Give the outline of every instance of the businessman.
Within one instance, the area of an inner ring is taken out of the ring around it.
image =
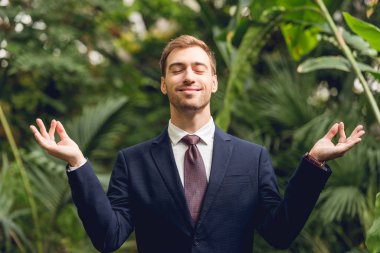
[[[137,245],[139,253],[251,253],[253,249],[253,234],[255,230],[274,247],[283,249],[289,247],[304,225],[331,173],[326,161],[339,157],[361,141],[364,130],[359,124],[347,139],[343,123],[337,123],[303,156],[286,189],[284,197],[280,196],[274,173],[268,153],[264,147],[240,139],[223,132],[214,124],[210,111],[210,96],[217,91],[218,85],[214,55],[204,42],[192,36],[184,35],[169,42],[163,51],[160,63],[162,72],[161,92],[169,97],[170,117],[167,128],[156,138],[119,151],[106,195],[91,167],[90,161],[86,160],[76,143],[68,136],[61,122],[52,120],[48,131],[40,119],[36,120],[39,130],[34,126],[30,127],[38,143],[50,154],[67,162],[67,174],[74,202],[84,226],[95,247],[102,252],[110,252],[119,249],[134,229],[136,236]],[[331,141],[337,134],[340,138],[336,144]],[[55,131],[60,139],[59,143],[54,140]]]

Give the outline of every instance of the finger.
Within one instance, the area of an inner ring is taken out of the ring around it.
[[[38,118],[36,121],[37,124],[40,130],[41,137],[42,135],[45,138],[49,138],[49,136],[47,132],[44,124],[42,120]]]
[[[31,125],[30,128],[33,133],[36,140],[39,145],[45,149],[48,149],[50,145],[48,144],[46,140],[37,129],[35,126]]]
[[[360,131],[354,134],[351,134],[353,135],[349,137],[348,140],[352,140],[350,139],[354,140],[361,137],[365,134],[365,131],[364,130],[360,130]]]
[[[34,125],[30,125],[29,127],[32,133],[34,134],[39,131],[37,129]]]
[[[326,135],[325,134],[325,138],[329,139],[331,141],[334,136],[338,133],[338,123],[335,123],[330,129]]]
[[[51,122],[50,128],[49,131],[49,135],[50,139],[54,141],[55,139],[55,131],[57,124],[57,122],[54,118]]]
[[[57,121],[57,132],[61,140],[66,138],[70,138],[69,137],[66,132],[61,122],[59,121]]]
[[[362,129],[365,128],[361,125],[358,125],[353,131],[348,139],[352,139],[359,138],[365,134],[365,131]]]
[[[356,135],[357,139],[358,138],[362,137],[365,133],[365,132],[366,131],[363,130],[359,131]]]
[[[352,148],[362,140],[361,138],[357,138],[355,139],[351,139],[347,142],[341,145],[337,146],[337,152],[342,154],[342,155],[346,152]]]
[[[345,142],[346,140],[346,135],[344,129],[344,123],[342,122],[340,122],[338,126],[339,135],[340,137],[338,141],[339,142]]]
[[[352,131],[351,135],[354,135],[363,130],[365,128],[361,125],[360,125],[356,126],[356,128]]]

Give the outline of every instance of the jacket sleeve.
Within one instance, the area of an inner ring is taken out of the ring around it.
[[[264,239],[274,247],[282,249],[288,248],[302,229],[316,203],[321,192],[331,173],[331,169],[326,165],[326,171],[314,165],[304,158],[301,161],[297,169],[291,178],[285,191],[284,197],[282,200],[279,194],[274,172],[271,163],[268,152],[263,148],[260,156],[259,171],[259,188],[260,200],[259,217],[257,229]]]
[[[111,177],[108,191],[106,195],[103,189],[91,166],[89,160],[81,167],[71,172],[68,172],[68,178],[72,193],[72,197],[82,223],[94,246],[101,252],[109,252],[118,249],[125,241],[133,230],[133,224],[131,214],[130,202],[128,188],[128,172],[123,153],[119,152]]]

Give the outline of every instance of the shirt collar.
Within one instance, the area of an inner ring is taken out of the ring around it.
[[[210,144],[214,137],[215,130],[215,126],[212,116],[211,119],[204,126],[199,129],[194,133],[191,135],[196,135],[200,137],[201,141],[207,145]],[[189,134],[187,132],[176,126],[169,120],[168,130],[169,138],[170,138],[173,145],[177,145],[183,137]]]

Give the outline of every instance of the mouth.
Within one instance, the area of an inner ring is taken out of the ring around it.
[[[188,93],[192,92],[196,92],[201,90],[200,88],[190,87],[185,87],[183,88],[179,88],[178,91],[183,92],[190,92]]]

